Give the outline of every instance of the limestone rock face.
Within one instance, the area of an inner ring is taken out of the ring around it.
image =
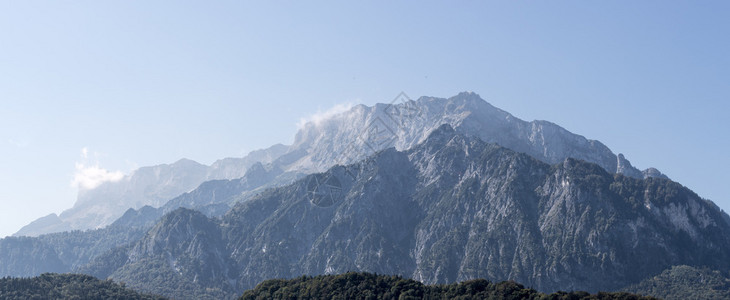
[[[709,266],[720,271],[730,269],[730,225],[727,214],[678,183],[662,178],[634,178],[606,171],[601,165],[571,158],[552,164],[463,133],[448,125],[441,125],[421,142],[402,152],[390,147],[354,164],[333,166],[324,172],[307,175],[287,185],[266,189],[236,204],[220,218],[211,218],[200,212],[183,208],[172,210],[139,234],[122,231],[140,218],[147,225],[157,211],[149,207],[127,213],[114,226],[98,231],[55,234],[36,238],[11,238],[0,240],[0,263],[10,274],[42,271],[44,261],[60,271],[70,270],[123,281],[132,288],[179,298],[232,298],[265,279],[361,271],[400,275],[429,283],[450,283],[478,277],[496,281],[511,279],[544,291],[568,290],[609,291],[638,283],[676,265]],[[250,175],[257,177],[279,173],[262,165],[250,167]],[[199,189],[201,199],[215,194],[214,185]],[[237,185],[262,183],[245,177]],[[101,254],[84,252],[105,247],[109,250]],[[108,237],[116,241],[101,245],[96,241]]]
[[[608,172],[599,165],[569,158],[553,166],[503,147],[460,134],[447,125],[435,130],[428,139],[407,151],[385,150],[357,164],[332,168],[323,174],[311,175],[289,186],[271,190],[249,201],[237,205],[223,218],[224,235],[231,239],[233,259],[240,264],[240,288],[248,288],[264,278],[294,277],[303,274],[332,274],[353,270],[402,275],[429,283],[445,283],[477,278],[496,280],[513,279],[544,291],[567,290],[615,290],[677,264],[712,265],[722,270],[730,266],[730,227],[724,219],[726,215],[713,205],[675,182],[658,178],[638,179]],[[334,177],[340,189],[332,206],[316,205],[308,191],[313,176]]]

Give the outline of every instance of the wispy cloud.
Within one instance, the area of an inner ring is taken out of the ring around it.
[[[322,121],[331,117],[335,115],[349,110],[358,103],[353,101],[351,102],[337,104],[330,108],[325,111],[320,111],[307,117],[301,118],[297,124],[298,129],[302,129],[308,123],[312,123],[318,125]]]
[[[26,139],[22,139],[18,140],[14,139],[8,139],[8,143],[18,148],[25,148],[29,146],[30,145],[30,141]]]
[[[120,171],[110,171],[100,167],[98,161],[89,162],[89,151],[87,147],[81,148],[81,162],[76,162],[74,178],[71,183],[72,186],[82,190],[89,190],[97,187],[105,182],[113,182],[121,180],[125,175]]]

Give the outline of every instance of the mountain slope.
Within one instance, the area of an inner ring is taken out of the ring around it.
[[[175,298],[206,298],[219,299],[232,296],[234,288],[230,283],[235,281],[238,275],[223,241],[218,225],[199,212],[185,209],[178,209],[164,216],[143,238],[127,248],[126,257],[119,260],[124,265],[110,274],[103,274],[117,281],[127,282],[129,286],[142,291],[156,291]]]
[[[31,236],[60,231],[67,228],[80,230],[100,228],[109,224],[121,216],[128,208],[140,208],[145,205],[158,206],[185,191],[192,190],[205,180],[207,175],[207,167],[190,160],[184,159],[169,165],[165,164],[151,167],[143,167],[115,182],[106,182],[91,190],[80,189],[76,203],[73,207],[60,214],[58,218],[62,223],[56,227],[38,226],[37,221],[24,227],[14,235]]]
[[[421,97],[416,102],[401,96],[391,104],[377,104],[372,107],[358,105],[347,111],[316,122],[307,123],[297,134],[290,152],[298,151],[282,169],[288,170],[323,171],[331,167],[333,161],[340,164],[354,163],[377,151],[393,146],[398,150],[406,150],[423,141],[429,133],[443,124],[448,124],[458,132],[491,143],[495,143],[518,152],[523,152],[549,164],[558,163],[569,157],[596,163],[611,173],[623,173],[632,177],[643,178],[644,174],[635,168],[622,156],[615,155],[602,143],[572,133],[555,124],[545,121],[523,121],[502,110],[491,105],[472,92],[464,92],[450,98]],[[664,176],[655,170],[645,172],[651,176]]]
[[[250,286],[259,278],[342,272],[356,270],[405,275],[429,283],[441,283],[478,278],[497,280],[513,279],[546,291],[580,289],[592,291],[615,289],[681,262],[727,268],[729,259],[730,229],[720,211],[680,185],[664,179],[639,180],[608,173],[599,166],[572,159],[552,167],[523,154],[456,134],[447,126],[437,131],[424,143],[406,152],[387,150],[358,164],[345,168],[337,167],[322,175],[336,178],[342,190],[337,204],[324,209],[307,201],[305,182],[282,188],[236,207],[223,220],[234,245],[246,245],[233,249],[234,257],[242,266],[242,286]],[[357,174],[353,181],[348,174]]]
[[[547,163],[557,163],[569,157],[577,158],[597,163],[611,173],[621,173],[635,178],[654,177],[666,177],[653,167],[642,172],[638,170],[622,155],[616,155],[600,142],[586,139],[549,122],[543,121],[525,122],[491,105],[473,93],[462,93],[449,99],[425,97],[413,102],[404,98],[391,104],[377,104],[372,107],[358,105],[345,112],[305,124],[296,135],[294,142],[287,151],[269,164],[259,165],[253,164],[250,168],[260,170],[256,176],[244,176],[248,179],[212,182],[168,202],[161,213],[180,207],[199,209],[213,216],[222,214],[233,202],[249,198],[258,189],[286,184],[308,173],[324,171],[336,164],[344,165],[359,161],[376,152],[391,147],[401,150],[408,149],[424,140],[432,130],[443,124],[450,124],[457,132],[501,145],[519,152],[524,152]],[[250,181],[253,177],[258,179],[255,185],[238,181]]]
[[[20,277],[37,276],[43,273],[51,272],[60,273],[71,272],[88,263],[93,259],[105,253],[110,250],[138,240],[143,237],[147,230],[156,222],[157,218],[141,226],[137,226],[138,220],[134,224],[116,223],[101,229],[82,231],[61,232],[43,235],[39,237],[8,237],[0,240],[0,276],[13,276]],[[146,208],[141,212],[149,212]]]
[[[443,124],[448,124],[463,134],[525,153],[550,164],[558,163],[569,157],[596,163],[611,173],[620,173],[636,178],[665,176],[655,169],[637,170],[621,155],[616,155],[600,142],[584,138],[547,121],[523,121],[481,99],[478,94],[465,92],[449,98],[422,97],[414,102],[403,95],[390,104],[377,104],[372,107],[358,105],[348,111],[305,124],[296,135],[292,146],[275,145],[267,149],[252,152],[244,158],[231,158],[220,160],[209,167],[187,160],[182,160],[173,164],[142,168],[116,182],[108,182],[92,190],[81,191],[75,205],[56,218],[51,216],[40,219],[28,225],[15,234],[31,236],[67,230],[100,228],[113,222],[129,208],[137,209],[146,205],[159,208],[169,200],[192,190],[206,180],[231,180],[244,176],[250,167],[258,163],[266,165],[268,169],[282,172],[254,186],[266,187],[289,183],[305,174],[324,171],[336,164],[346,165],[359,161],[376,152],[391,147],[404,151],[423,141],[431,131]],[[215,201],[188,199],[186,203],[202,202],[214,207],[208,208],[213,215],[226,209],[221,204],[231,201],[219,199]],[[223,182],[224,188],[239,194],[250,191],[253,187]],[[178,207],[202,207],[177,202],[163,211],[169,211]]]
[[[528,154],[550,164],[558,163],[570,157],[596,163],[611,173],[620,173],[634,178],[667,177],[657,170],[652,168],[642,171],[637,170],[622,154],[616,155],[598,141],[585,139],[549,122],[543,121],[525,122],[491,105],[473,93],[462,93],[448,99],[428,97],[423,97],[416,101],[403,100],[388,104],[377,104],[371,107],[360,105],[342,113],[320,120],[307,123],[298,132],[288,152],[262,168],[281,172],[272,176],[272,171],[259,177],[268,178],[255,186],[260,189],[289,183],[305,174],[324,171],[336,164],[344,165],[357,162],[376,152],[391,147],[401,150],[406,150],[423,141],[431,131],[447,123],[459,133]],[[166,212],[177,207],[201,208],[207,205],[223,203],[233,204],[232,198],[222,201],[196,195],[193,191],[186,201],[187,205],[177,205],[179,200],[168,202]],[[250,196],[252,188],[242,186],[234,181],[220,182],[215,189]],[[248,198],[241,195],[234,200]]]
[[[194,273],[199,282],[216,282],[204,287],[223,291],[222,282],[239,292],[269,278],[291,278],[306,274],[334,274],[353,270],[398,275],[429,283],[450,283],[477,278],[499,281],[514,280],[543,291],[570,290],[616,290],[679,264],[711,267],[723,270],[730,268],[730,225],[725,214],[712,204],[677,183],[661,178],[637,179],[607,172],[598,165],[572,159],[551,165],[503,147],[466,136],[445,125],[436,130],[422,143],[407,151],[385,150],[354,165],[332,167],[328,172],[310,175],[290,185],[266,190],[249,200],[236,204],[215,227],[202,217],[164,218],[147,236],[159,236],[152,231],[176,233],[182,236],[170,240],[188,241],[194,235],[221,236],[195,252],[216,254],[187,256],[174,245],[165,246],[165,239],[147,238],[117,250],[123,259],[110,262],[101,257],[94,264],[109,274],[131,274],[124,280],[131,285],[146,283],[133,275],[151,273],[147,266],[124,259],[152,241],[173,255],[171,259],[156,259],[154,270],[163,270],[188,263],[218,266],[225,260],[237,271],[233,274],[222,271]],[[179,210],[172,215],[194,215],[193,211]]]
[[[80,189],[77,200],[73,207],[58,215],[52,214],[34,221],[20,229],[14,236],[38,236],[42,234],[74,230],[98,229],[110,224],[120,217],[130,208],[138,209],[144,206],[160,207],[175,197],[194,189],[207,180],[220,180],[241,178],[252,165],[271,162],[287,151],[287,146],[278,144],[266,149],[254,151],[242,158],[228,158],[217,161],[209,167],[187,159],[182,159],[174,163],[140,168],[125,176],[121,180],[113,182],[106,182],[93,189]]]

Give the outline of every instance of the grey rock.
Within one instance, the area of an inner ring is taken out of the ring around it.
[[[359,271],[400,275],[428,283],[448,283],[477,278],[499,281],[511,279],[547,292],[559,290],[616,290],[635,283],[675,265],[711,266],[722,271],[730,268],[730,225],[724,220],[728,217],[713,204],[677,183],[661,178],[638,179],[608,172],[601,166],[572,158],[550,165],[527,155],[459,133],[447,124],[436,129],[426,140],[405,152],[389,148],[352,165],[332,167],[325,172],[309,175],[289,185],[265,190],[247,201],[239,202],[215,224],[200,214],[194,218],[167,217],[134,246],[123,250],[127,256],[148,257],[155,253],[172,253],[174,265],[183,264],[182,248],[210,254],[212,266],[220,266],[222,261],[233,265],[236,272],[227,274],[222,267],[203,280],[211,283],[207,288],[218,289],[223,281],[237,294],[265,279]],[[323,206],[311,182],[328,184],[331,199]],[[221,239],[192,248],[188,244],[191,236],[201,234]],[[126,263],[111,268],[111,274],[125,273],[128,284],[142,284],[129,275],[130,265]],[[201,256],[194,256],[193,262],[206,262]],[[136,272],[149,272],[137,264]]]

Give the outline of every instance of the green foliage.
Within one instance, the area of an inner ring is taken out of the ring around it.
[[[29,278],[14,278],[6,277],[0,279],[0,299],[165,299],[164,297],[146,294],[140,294],[110,280],[101,280],[87,275],[73,274],[65,274],[45,273],[37,277]]]
[[[511,281],[495,283],[480,279],[445,285],[425,285],[417,281],[396,276],[380,275],[365,273],[350,272],[341,275],[304,276],[290,280],[274,279],[264,281],[251,290],[246,291],[239,299],[244,300],[273,299],[423,299],[525,299],[558,300],[599,299],[603,300],[616,299],[655,299],[627,293],[606,293],[590,294],[586,292],[559,292],[551,294],[545,294]]]
[[[680,266],[675,266],[654,277],[645,280],[635,285],[633,285],[625,289],[630,292],[663,298],[668,300],[677,299],[730,299],[730,278],[722,274],[718,271],[714,271],[707,269],[700,269],[684,265]]]

